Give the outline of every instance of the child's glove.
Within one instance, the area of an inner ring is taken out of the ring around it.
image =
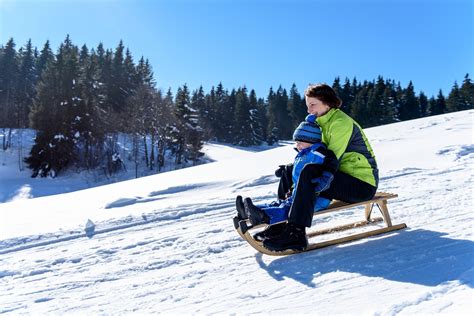
[[[331,173],[327,171],[323,171],[321,176],[317,178],[311,180],[311,181],[315,186],[315,192],[319,193],[329,188],[330,185],[334,177],[335,176]]]
[[[279,167],[276,171],[275,169],[275,176],[279,178],[281,178],[285,169],[286,165],[279,165]]]
[[[279,167],[276,171],[275,169],[275,176],[279,178],[281,178],[286,169],[292,167],[292,164],[288,164],[286,165],[279,165]]]

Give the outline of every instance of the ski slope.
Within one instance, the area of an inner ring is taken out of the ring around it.
[[[135,313],[192,314],[310,314],[391,315],[436,314],[469,315],[474,313],[473,155],[473,110],[388,125],[365,130],[377,156],[381,178],[379,190],[397,193],[399,198],[388,201],[393,223],[407,223],[407,229],[385,235],[287,257],[269,257],[257,253],[238,236],[233,227],[234,201],[237,194],[251,197],[257,202],[275,199],[278,180],[273,173],[277,165],[292,161],[295,153],[290,145],[261,152],[249,152],[242,155],[224,154],[221,145],[215,162],[204,165],[70,193],[9,202],[0,205],[0,314],[122,314]],[[362,219],[363,209],[356,208],[346,212],[316,217],[312,227],[322,228]]]

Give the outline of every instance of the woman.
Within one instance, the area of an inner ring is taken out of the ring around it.
[[[379,179],[377,166],[374,153],[360,125],[341,110],[342,101],[331,87],[325,84],[308,85],[305,91],[305,99],[309,114],[317,115],[317,121],[323,132],[322,140],[338,159],[339,164],[335,168],[334,177],[328,189],[321,192],[320,196],[330,199],[336,199],[351,203],[364,201],[372,198],[376,192]],[[305,168],[301,173],[294,200],[288,215],[288,222],[281,233],[276,236],[272,236],[264,240],[264,246],[272,250],[279,251],[290,249],[304,249],[308,244],[304,227],[310,227],[312,222],[315,184],[313,180],[315,177],[313,168]],[[292,166],[285,166],[279,189],[280,193],[289,190],[291,185],[287,175]]]

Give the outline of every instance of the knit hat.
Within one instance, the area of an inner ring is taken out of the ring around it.
[[[301,122],[299,126],[295,130],[293,136],[293,141],[300,141],[314,144],[321,141],[321,131],[320,127],[316,121],[316,115],[310,114],[306,117],[305,121]]]

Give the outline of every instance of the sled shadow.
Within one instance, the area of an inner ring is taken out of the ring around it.
[[[457,280],[473,289],[474,285],[474,242],[467,240],[452,239],[444,237],[444,233],[419,229],[411,231],[400,231],[384,238],[373,238],[364,243],[340,245],[301,254],[279,258],[266,264],[261,253],[256,255],[256,260],[260,267],[276,280],[291,278],[310,287],[317,287],[314,278],[331,272],[344,271],[370,277],[378,277],[394,281],[431,286],[436,286],[445,282]]]

